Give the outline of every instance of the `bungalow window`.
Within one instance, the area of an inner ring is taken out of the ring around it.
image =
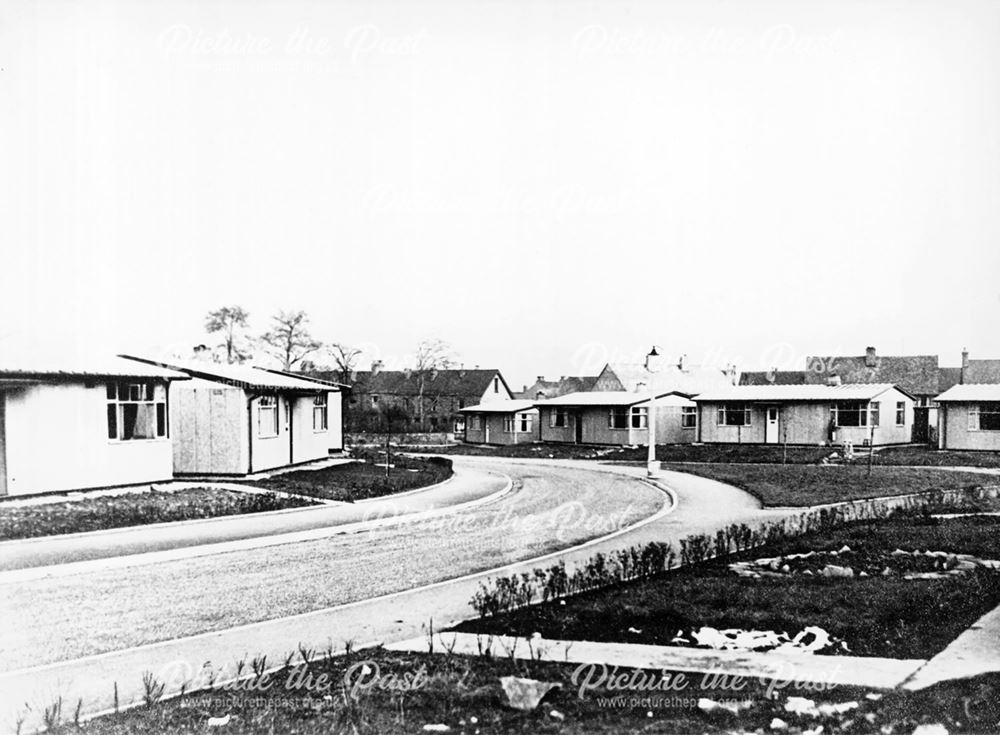
[[[870,405],[870,425],[873,427],[878,427],[880,424],[880,403],[876,402],[872,402]]]
[[[512,433],[514,430],[514,416],[504,416],[504,425],[503,431],[506,433]]]
[[[519,416],[519,431],[524,432],[530,432],[532,423],[530,414],[526,413],[520,413]]]
[[[989,403],[973,404],[969,406],[969,419],[968,428],[972,431],[1000,431],[1000,402],[993,402]]]
[[[138,440],[146,440],[167,437],[166,390],[164,386],[154,386],[153,382],[137,383],[120,382],[107,384],[107,430],[109,439],[121,441]]]
[[[550,414],[550,428],[564,428],[569,425],[567,408],[554,408]]]
[[[258,437],[264,438],[277,436],[279,432],[278,415],[278,408],[277,397],[273,395],[268,395],[259,397],[258,404]]]
[[[493,392],[495,393],[499,393],[499,378],[494,376],[493,381]]]
[[[313,401],[313,432],[319,432],[326,431],[328,427],[327,394],[322,394],[315,397]]]
[[[609,410],[609,418],[608,427],[612,429],[628,429],[629,411],[627,407],[614,407]]]
[[[832,407],[832,417],[834,425],[838,427],[862,427],[868,425],[868,407],[865,402],[839,402]],[[873,419],[877,422],[878,416],[877,409],[873,415]]]
[[[633,407],[631,410],[631,428],[636,429],[642,429],[647,428],[648,422],[648,408],[642,407]]]
[[[905,426],[905,402],[901,401],[896,402],[896,413],[895,411],[896,426]]]
[[[468,417],[467,422],[467,429],[475,431],[481,431],[481,417],[475,414]]]
[[[751,425],[751,407],[742,403],[730,403],[721,405],[718,409],[717,416],[717,423],[721,426],[747,426]]]
[[[697,420],[697,408],[693,406],[683,406],[681,414],[681,428],[695,428]]]

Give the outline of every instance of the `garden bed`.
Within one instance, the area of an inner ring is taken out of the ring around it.
[[[860,576],[780,573],[781,562],[772,576],[741,576],[729,568],[731,564],[812,552],[841,552],[846,545],[857,558],[878,559],[897,551],[939,551],[1000,560],[1000,518],[993,516],[941,520],[917,516],[898,516],[888,520],[860,522],[784,540],[724,558],[688,565],[647,580],[622,584],[462,623],[455,629],[462,632],[530,636],[536,633],[551,639],[609,641],[663,645],[696,645],[701,629],[769,632],[792,639],[811,628],[821,628],[835,642],[820,653],[901,658],[928,658],[937,653],[982,615],[1000,604],[1000,573],[977,565],[965,574],[929,579],[907,579],[905,574]]]
[[[283,473],[251,483],[257,487],[293,494],[347,502],[384,496],[429,486],[442,482],[452,476],[451,460],[439,457],[417,458],[392,455],[388,477],[386,473],[384,455],[380,456],[376,450],[356,452],[359,461],[313,470],[301,470]]]
[[[149,704],[126,712],[104,716],[83,725],[88,732],[101,735],[141,732],[155,735],[180,732],[299,733],[463,733],[485,735],[496,733],[636,733],[667,732],[678,735],[701,733],[772,732],[774,720],[780,720],[783,732],[845,733],[911,733],[920,724],[943,724],[949,732],[992,732],[1000,715],[1000,678],[993,675],[943,684],[918,693],[894,692],[880,694],[853,687],[838,687],[820,692],[804,691],[794,684],[748,679],[741,684],[674,672],[630,670],[618,672],[636,682],[673,682],[673,689],[629,688],[621,683],[603,683],[581,691],[580,682],[589,670],[573,664],[513,660],[503,657],[471,657],[446,654],[396,654],[375,649],[345,656],[321,657],[304,668],[295,653],[288,666],[264,678],[251,679],[239,687],[205,690],[157,703],[154,679]],[[510,707],[500,679],[507,676],[527,677],[556,685],[534,709],[522,711]],[[51,730],[60,733],[79,732],[73,722],[73,702],[65,702],[58,714],[64,724]]]
[[[977,473],[918,468],[875,466],[869,471],[867,467],[856,465],[847,466],[720,464],[700,465],[672,464],[669,469],[688,473],[725,483],[745,490],[760,499],[765,506],[780,507],[805,507],[850,500],[901,495],[936,490],[970,488],[1000,483],[1000,479]]]
[[[80,496],[58,501],[47,499],[43,502],[27,503],[20,499],[0,503],[0,540],[17,539],[127,527],[271,511],[311,505],[309,500],[260,492],[243,492],[226,489],[197,487],[174,490],[153,489],[112,494],[74,494]]]

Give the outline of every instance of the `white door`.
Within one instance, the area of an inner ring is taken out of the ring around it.
[[[766,410],[765,435],[765,443],[779,443],[779,407],[768,407]]]

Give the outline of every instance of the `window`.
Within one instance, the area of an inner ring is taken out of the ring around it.
[[[477,431],[481,431],[481,415],[474,414],[469,416],[467,420],[467,425],[469,430]]]
[[[866,403],[862,402],[837,402],[832,409],[832,417],[834,425],[838,427],[860,427],[867,426],[868,410]],[[877,421],[877,411],[873,417]]]
[[[493,389],[494,393],[499,393],[499,377],[494,377],[493,382]]]
[[[877,428],[880,424],[880,403],[876,402],[872,402],[869,406],[870,412],[870,425]]]
[[[648,408],[642,407],[633,407],[631,410],[631,428],[638,429],[642,429],[647,428],[648,422]]]
[[[518,415],[518,420],[519,426],[518,430],[521,432],[530,432],[532,423],[531,415],[527,413],[522,413]]]
[[[316,432],[326,431],[328,427],[327,394],[322,394],[315,397],[313,401],[313,430]]]
[[[167,437],[167,425],[166,387],[149,382],[137,383],[120,382],[106,384],[107,404],[107,430],[109,439],[118,441],[145,440]]]
[[[278,435],[278,414],[277,397],[273,395],[261,396],[258,401],[258,437],[273,437]]]
[[[968,429],[974,431],[1000,431],[1000,402],[993,402],[989,403],[974,404],[969,406],[969,420]]]
[[[900,401],[896,403],[895,420],[896,426],[905,426],[905,402]]]
[[[512,433],[514,430],[514,416],[504,416],[504,426],[503,431],[506,433]]]
[[[458,401],[458,407],[460,410],[465,408],[465,403],[464,398],[459,398]]]
[[[681,428],[695,428],[697,420],[697,407],[693,406],[683,406],[681,414]]]
[[[612,429],[627,429],[628,427],[629,411],[627,407],[614,407],[609,410],[609,420],[608,427]]]
[[[372,395],[371,398],[371,403],[372,407],[376,407],[378,403],[380,397],[376,395]]]
[[[564,428],[569,425],[568,412],[566,408],[556,408],[551,410],[550,417],[550,427],[555,428]]]
[[[742,403],[728,403],[720,405],[718,409],[717,421],[719,426],[747,426],[751,425],[751,407]]]

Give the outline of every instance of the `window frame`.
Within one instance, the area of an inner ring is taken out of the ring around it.
[[[974,431],[996,432],[1000,431],[1000,402],[980,402],[969,404],[968,411],[968,431]],[[984,414],[988,416],[996,416],[996,428],[983,428],[982,422],[982,418]],[[988,406],[988,410],[983,409]]]
[[[609,409],[608,418],[608,428],[611,430],[628,430],[630,426],[630,414],[629,407],[625,406],[614,406]]]
[[[632,406],[629,412],[629,428],[637,430],[645,430],[649,428],[648,419],[648,407]]]
[[[682,406],[681,409],[680,424],[682,429],[693,429],[697,427],[698,410],[697,406]],[[688,423],[686,422],[687,418],[692,420]]]
[[[325,392],[313,397],[312,415],[313,429],[313,433],[323,433],[328,431],[328,397]],[[321,419],[319,428],[317,428],[317,417]]]
[[[169,439],[168,386],[160,381],[125,379],[105,382],[106,424],[106,438],[108,442],[115,443],[142,441],[156,441]],[[147,409],[143,413],[152,412],[144,418],[152,427],[152,436],[134,436],[135,428],[139,425],[140,407]],[[126,415],[130,407],[134,407],[135,415],[132,420],[133,436],[125,436],[127,424]]]
[[[895,413],[896,427],[905,427],[906,409],[906,401],[897,401],[896,404]]]
[[[549,419],[549,427],[563,429],[569,427],[569,409],[562,407],[557,407],[550,410]]]
[[[278,437],[280,434],[280,428],[278,407],[279,403],[277,394],[267,394],[258,396],[257,403],[257,439],[269,439]],[[273,426],[273,433],[264,433],[264,420],[265,412],[269,413],[274,417],[270,420]]]
[[[839,401],[832,404],[831,409],[833,423],[836,428],[869,428],[869,417],[871,402],[859,401]],[[858,423],[854,424],[841,424],[842,415],[850,415],[853,414],[857,416]],[[855,408],[845,408],[848,406],[855,406]],[[878,415],[876,411],[875,417],[877,421]]]
[[[721,427],[741,427],[752,426],[752,406],[744,402],[728,402],[726,403],[720,403],[717,410],[717,425]],[[736,421],[735,418],[741,418],[742,421]]]

